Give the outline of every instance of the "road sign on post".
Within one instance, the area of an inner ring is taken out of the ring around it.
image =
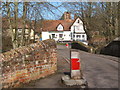
[[[79,79],[83,77],[82,76],[80,69],[81,71],[81,62],[79,56],[79,52],[75,51],[72,51],[71,49],[71,78],[75,79]]]

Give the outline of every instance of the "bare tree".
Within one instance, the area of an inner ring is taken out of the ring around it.
[[[23,14],[22,19],[23,23],[22,28],[21,41],[21,46],[24,46],[25,44],[25,34],[26,22],[26,18],[27,6],[27,2],[24,2],[23,5]]]
[[[18,36],[18,20],[17,22],[18,18],[18,2],[14,2],[15,8],[14,15],[16,16],[14,18],[15,22],[14,20],[15,30],[15,38],[13,42],[13,43],[15,46],[15,48],[19,47]]]
[[[118,3],[116,2],[77,2],[71,3],[67,2],[62,4],[65,8],[73,14],[76,14],[82,18],[84,24],[84,28],[86,25],[86,31],[89,38],[90,39],[91,39],[98,35],[97,34],[95,35],[90,33],[91,31],[96,32],[94,31],[99,31],[99,32],[98,36],[101,37],[105,37],[107,39],[107,43],[108,43],[116,37],[118,32],[118,15],[117,11],[118,13],[117,7],[118,9]],[[99,45],[101,44],[100,42]]]

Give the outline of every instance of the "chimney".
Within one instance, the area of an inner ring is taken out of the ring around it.
[[[74,14],[74,19],[78,18],[77,17],[77,14]]]
[[[64,20],[71,20],[71,16],[70,12],[65,12],[64,15]]]

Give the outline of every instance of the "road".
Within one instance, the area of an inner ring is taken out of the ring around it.
[[[82,65],[82,71],[83,75],[86,79],[88,83],[89,88],[118,88],[118,62],[115,61],[119,58],[113,57],[108,57],[103,55],[99,55],[93,54],[78,50],[80,54],[80,57]],[[59,45],[57,46],[58,50],[57,49],[58,57],[58,69],[56,73],[55,74],[42,79],[40,79],[23,86],[25,88],[63,88],[67,86],[62,85],[60,81],[62,76],[63,76],[65,72],[70,72],[70,49],[62,45]]]

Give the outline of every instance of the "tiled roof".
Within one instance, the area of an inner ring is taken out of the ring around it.
[[[72,24],[73,24],[74,20],[43,20],[42,22],[41,29],[42,27],[42,31],[57,31],[57,26],[60,24],[64,25],[63,26],[63,30],[65,31],[69,31]]]
[[[74,21],[75,20],[69,20],[71,19],[67,20],[45,20],[39,21],[36,23],[36,27],[34,27],[35,20],[34,22],[33,20],[31,26],[27,21],[26,26],[26,28],[31,27],[31,28],[35,28],[36,33],[37,32],[46,31],[57,31],[57,26],[60,24],[64,25],[63,26],[63,30],[66,31],[70,31],[70,28]],[[9,27],[8,19],[6,18],[2,18],[2,28],[4,29],[8,29]],[[23,21],[20,17],[18,20],[18,28],[23,28],[23,24],[24,26]],[[13,18],[11,18],[12,26],[12,28],[15,28],[15,26]]]

